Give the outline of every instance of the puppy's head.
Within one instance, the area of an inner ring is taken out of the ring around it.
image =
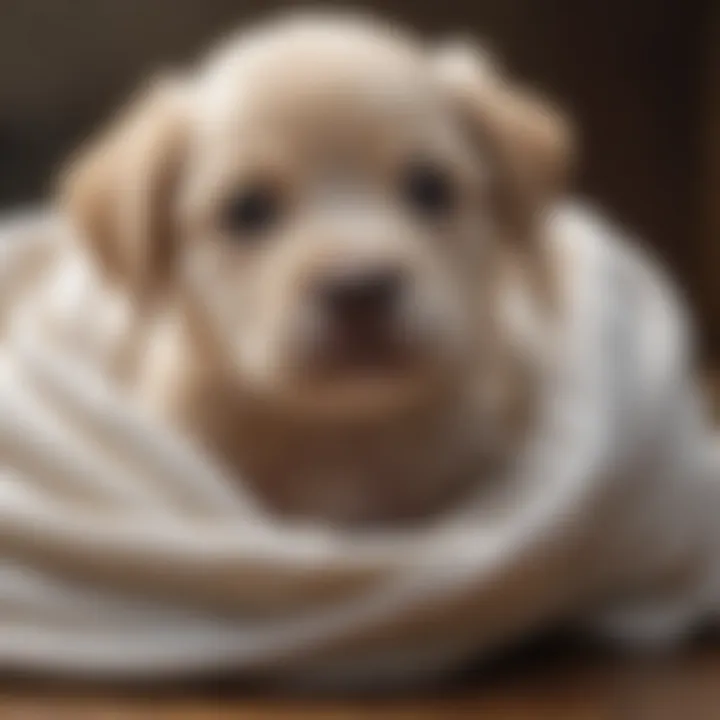
[[[70,169],[65,191],[69,210],[109,279],[141,298],[157,298],[191,307],[217,357],[238,387],[282,405],[342,413],[405,407],[451,384],[491,353],[498,334],[498,292],[509,256],[533,258],[536,230],[542,213],[562,183],[566,156],[564,127],[543,103],[507,85],[491,64],[467,50],[436,51],[377,23],[356,19],[310,18],[286,20],[230,42],[192,74],[154,87]]]

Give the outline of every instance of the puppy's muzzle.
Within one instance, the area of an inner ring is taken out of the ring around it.
[[[382,323],[394,311],[403,290],[404,280],[401,270],[391,265],[377,268],[347,270],[330,274],[318,282],[316,289],[324,311],[339,325],[372,324]]]
[[[317,304],[327,324],[331,341],[331,358],[334,364],[339,362],[344,365],[386,364],[398,358],[402,343],[398,330],[398,319],[408,283],[403,269],[391,263],[373,266],[358,266],[328,271],[315,281],[313,290]]]

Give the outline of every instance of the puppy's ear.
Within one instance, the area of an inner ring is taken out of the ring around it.
[[[83,240],[87,243],[109,278],[127,285],[141,294],[158,285],[157,279],[168,272],[173,257],[173,237],[172,202],[185,148],[186,128],[182,88],[175,81],[162,79],[155,82],[131,102],[124,113],[104,132],[84,148],[61,177],[60,201]]]
[[[574,145],[571,128],[561,113],[542,97],[509,81],[493,58],[469,43],[455,42],[439,48],[433,58],[436,74],[487,153],[493,165],[501,210],[515,231],[525,235],[533,222],[565,188],[572,166]]]

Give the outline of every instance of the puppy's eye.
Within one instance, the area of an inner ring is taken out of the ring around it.
[[[414,162],[404,172],[402,191],[406,202],[416,212],[432,219],[441,217],[449,213],[455,205],[455,188],[451,177],[444,169],[431,163]]]
[[[259,185],[240,192],[226,203],[222,220],[225,230],[238,234],[250,234],[254,235],[267,231],[278,222],[280,215],[280,201],[271,187]]]

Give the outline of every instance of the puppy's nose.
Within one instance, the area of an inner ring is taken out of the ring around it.
[[[404,279],[402,271],[395,267],[380,267],[382,268],[346,270],[324,278],[320,283],[319,291],[322,303],[329,311],[339,318],[348,320],[364,318],[378,317],[390,312],[397,302],[402,290]]]

